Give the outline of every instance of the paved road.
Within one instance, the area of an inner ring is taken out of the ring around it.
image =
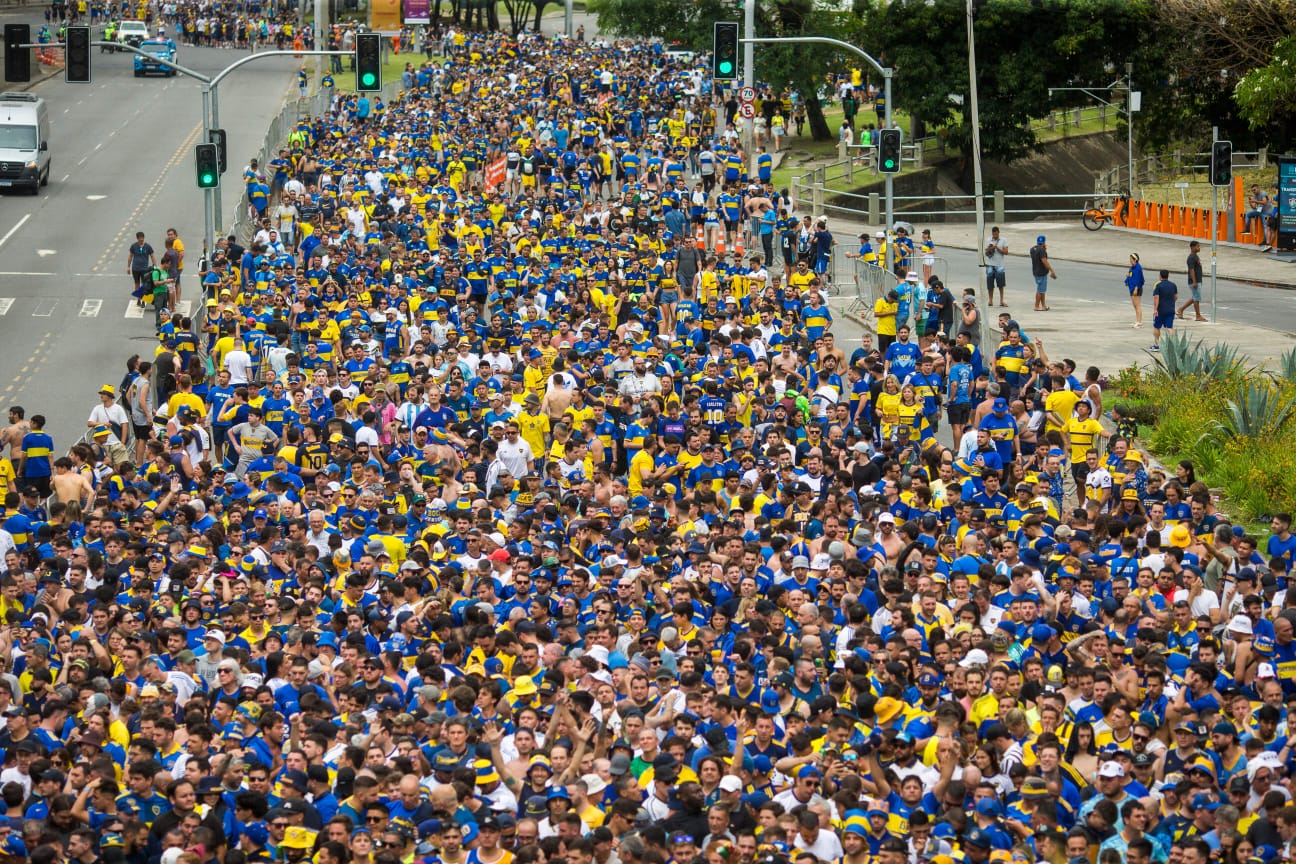
[[[1219,318],[1223,329],[1231,322],[1278,330],[1290,334],[1296,333],[1296,291],[1258,286],[1241,282],[1220,279],[1218,283]],[[1133,313],[1124,284],[1127,267],[1054,260],[1060,278],[1051,281],[1048,295],[1051,308],[1056,297],[1082,303],[1114,305],[1127,312],[1132,322]],[[1013,314],[1029,312],[1033,304],[1034,288],[1028,260],[1013,259],[1009,263],[1009,304]],[[947,261],[954,285],[985,284],[977,255],[970,250],[944,249],[942,255]],[[1151,287],[1157,280],[1157,268],[1146,268],[1147,283],[1144,299],[1144,319],[1151,324],[1150,296]],[[1171,277],[1179,286],[1183,299],[1187,299],[1187,283],[1184,274],[1171,272]],[[1204,292],[1203,311],[1209,315],[1209,281]],[[1047,326],[1063,327],[1062,321],[1049,321]],[[1214,338],[1228,338],[1225,333]],[[983,288],[978,292],[984,300]]]
[[[187,244],[187,296],[194,297],[203,230],[202,202],[194,181],[193,148],[200,134],[200,84],[184,77],[135,79],[130,56],[94,53],[92,85],[71,85],[57,77],[34,88],[49,103],[52,125],[52,169],[50,186],[37,198],[9,191],[0,196],[0,335],[6,350],[0,353],[0,407],[22,403],[29,413],[44,412],[59,451],[82,433],[99,385],[120,380],[126,357],[135,352],[147,356],[153,353],[152,323],[130,304],[124,254],[136,230],[144,230],[160,256],[165,229],[174,226]],[[289,93],[296,65],[292,58],[275,58],[242,68],[221,86],[222,117],[229,136],[229,171],[224,177],[226,210],[231,213],[241,187],[241,171]],[[179,61],[202,73],[215,73],[237,57],[232,51],[181,47]]]

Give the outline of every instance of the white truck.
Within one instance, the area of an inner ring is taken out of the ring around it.
[[[40,187],[48,184],[51,168],[49,112],[44,100],[30,92],[0,92],[0,191],[11,188],[27,188],[33,195],[38,194]]]

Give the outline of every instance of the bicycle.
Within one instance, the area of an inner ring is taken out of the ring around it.
[[[1129,195],[1119,195],[1114,206],[1111,210],[1104,208],[1101,204],[1088,206],[1082,214],[1082,221],[1085,228],[1091,231],[1096,231],[1100,229],[1109,221],[1122,225],[1126,224],[1126,212],[1129,200]]]

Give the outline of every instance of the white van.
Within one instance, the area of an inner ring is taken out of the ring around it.
[[[45,100],[29,92],[0,92],[0,190],[16,187],[28,188],[35,195],[40,187],[48,184],[51,168],[51,156],[49,148],[50,124]]]

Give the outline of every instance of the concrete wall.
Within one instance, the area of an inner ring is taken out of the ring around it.
[[[988,199],[999,188],[1009,195],[1092,195],[1095,175],[1125,162],[1127,157],[1125,140],[1107,131],[1061,139],[1044,144],[1040,152],[1011,163],[983,160],[983,184]],[[896,196],[946,196],[970,193],[974,186],[971,162],[958,157],[951,157],[916,172],[899,175],[895,182]],[[1013,200],[1010,209],[1040,210],[1058,208],[1079,211],[1083,202],[1026,198]],[[933,209],[929,203],[904,202],[897,205],[897,211]],[[880,181],[856,189],[854,194],[883,193],[884,184]],[[947,202],[941,209],[960,209],[966,205],[971,220],[971,198],[964,201]],[[846,207],[859,206],[858,199],[845,198],[831,202]],[[958,215],[944,219],[923,216],[923,221],[965,221]]]

